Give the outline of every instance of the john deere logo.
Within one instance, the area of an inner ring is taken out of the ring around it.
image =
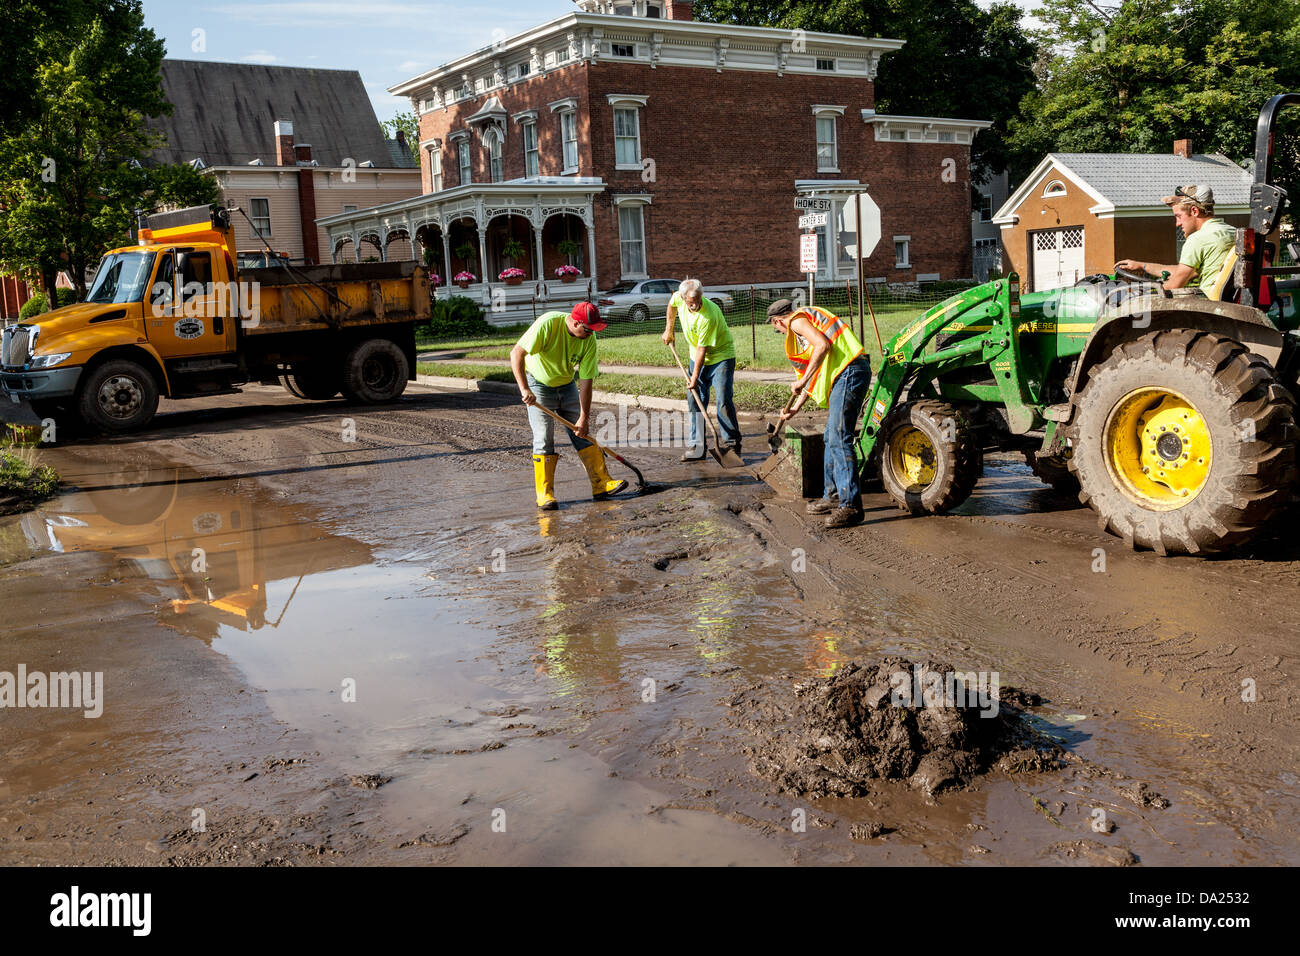
[[[200,337],[204,334],[204,327],[202,322],[195,318],[190,318],[186,317],[177,321],[174,326],[174,332],[176,336],[181,339],[190,340]]]

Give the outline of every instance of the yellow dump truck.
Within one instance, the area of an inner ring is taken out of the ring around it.
[[[124,432],[142,428],[154,417],[160,397],[179,399],[232,393],[247,383],[282,384],[304,399],[328,399],[340,394],[357,403],[394,401],[415,376],[415,324],[429,316],[428,274],[419,263],[405,262],[239,270],[228,211],[203,206],[150,216],[139,231],[139,244],[110,251],[101,261],[85,301],[44,314],[38,320],[5,328],[0,348],[3,418],[24,424],[70,414],[105,432]]]

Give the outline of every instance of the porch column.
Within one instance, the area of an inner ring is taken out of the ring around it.
[[[541,296],[543,300],[549,298],[546,283],[547,279],[545,272],[543,259],[542,230],[530,220],[535,236],[535,246],[536,250],[535,267],[537,274],[535,278],[541,281]]]
[[[587,232],[588,248],[589,277],[593,283],[593,290],[595,287],[595,282],[597,278],[596,263],[596,247],[594,235],[594,219],[589,206],[588,211],[588,216],[583,216],[583,221]]]
[[[478,235],[480,251],[479,264],[480,262],[480,281],[483,285],[483,302],[490,305],[490,289],[488,285],[486,251],[486,229],[476,221],[476,226]]]
[[[450,270],[450,252],[449,235],[445,226],[440,231],[444,254],[444,269],[443,273],[444,287],[448,292],[448,296],[450,296],[450,288],[452,281]]]
[[[354,252],[354,262],[361,263],[360,250],[360,239],[358,234],[354,232],[351,236],[353,242]]]

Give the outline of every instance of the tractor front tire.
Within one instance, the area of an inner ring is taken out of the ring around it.
[[[1067,460],[1051,457],[1040,458],[1036,450],[1028,449],[1023,452],[1025,461],[1035,476],[1044,483],[1051,486],[1058,494],[1077,495],[1080,486],[1078,480],[1070,470]]]
[[[1121,537],[1130,548],[1145,547],[1162,554],[1212,554],[1244,545],[1285,507],[1296,476],[1296,432],[1293,396],[1277,382],[1270,363],[1235,341],[1203,330],[1162,330],[1120,345],[1092,371],[1080,397],[1071,436],[1074,453],[1068,465],[1081,483],[1080,499],[1096,511],[1100,528]]]
[[[896,408],[882,423],[879,441],[881,478],[885,489],[901,509],[915,515],[944,513],[959,506],[970,496],[983,470],[982,450],[967,420],[951,405],[937,400],[916,400]]]

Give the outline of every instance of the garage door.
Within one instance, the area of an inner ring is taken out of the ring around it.
[[[1033,291],[1041,291],[1072,285],[1084,276],[1084,240],[1083,227],[1069,227],[1035,233],[1033,239]]]

